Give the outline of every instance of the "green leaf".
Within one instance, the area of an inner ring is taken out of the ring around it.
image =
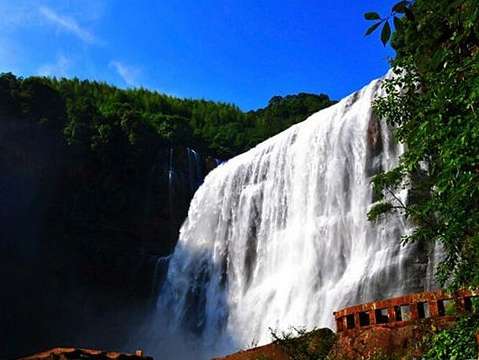
[[[368,12],[364,14],[365,19],[368,20],[378,20],[380,19],[380,15],[376,12]]]
[[[369,210],[367,216],[369,221],[377,221],[381,216],[382,215],[389,212],[393,209],[393,205],[389,202],[384,202],[384,201],[376,204]]]
[[[406,10],[407,5],[407,1],[400,1],[393,6],[392,11],[398,13],[404,13]]]
[[[401,26],[401,20],[396,16],[395,15],[393,19],[394,25],[396,30],[400,28]]]
[[[386,21],[384,24],[381,34],[381,41],[383,42],[384,46],[387,44],[390,38],[391,34],[391,29],[389,24],[390,23]]]
[[[373,32],[380,26],[381,22],[379,22],[375,24],[368,28],[367,32],[366,32],[365,36],[367,36],[369,35]]]
[[[405,9],[405,14],[408,20],[413,21],[415,20],[415,17],[412,11],[407,6]]]

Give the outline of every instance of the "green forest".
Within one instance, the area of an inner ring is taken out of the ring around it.
[[[10,73],[0,74],[0,108],[2,117],[12,117],[34,121],[48,128],[62,133],[66,142],[70,145],[99,156],[123,157],[130,149],[137,153],[150,149],[153,143],[186,146],[194,148],[206,155],[225,160],[249,149],[257,144],[296,123],[304,120],[308,116],[335,103],[328,96],[303,93],[283,97],[275,95],[266,107],[255,111],[243,112],[236,105],[203,100],[180,99],[141,88],[124,90],[100,82],[38,77],[20,78]]]

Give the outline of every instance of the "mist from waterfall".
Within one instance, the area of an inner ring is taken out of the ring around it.
[[[168,329],[194,337],[209,354],[222,354],[252,345],[271,342],[270,329],[285,330],[292,326],[311,328],[328,326],[334,328],[333,311],[348,305],[424,289],[428,265],[415,244],[401,246],[400,237],[407,229],[404,219],[397,215],[390,215],[375,224],[367,221],[367,212],[373,201],[371,177],[379,171],[394,167],[403,148],[392,140],[390,129],[372,115],[372,100],[382,93],[379,79],[360,91],[266,141],[249,151],[221,165],[210,173],[197,191],[191,203],[188,216],[181,229],[178,243],[169,263],[169,270],[158,301],[158,317],[167,317]]]

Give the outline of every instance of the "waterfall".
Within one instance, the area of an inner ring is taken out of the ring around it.
[[[191,148],[186,149],[188,164],[188,178],[190,186],[192,192],[195,192],[201,184],[203,180],[203,171],[201,165],[202,160],[199,155],[195,150]]]
[[[174,157],[174,150],[171,146],[169,150],[168,172],[168,197],[170,214],[174,214],[174,191],[175,193],[174,184],[175,178]]]
[[[285,330],[292,326],[309,328],[327,326],[334,328],[333,311],[345,306],[423,289],[428,260],[422,258],[414,243],[403,247],[399,238],[408,230],[404,219],[398,215],[389,215],[377,223],[367,221],[367,212],[373,201],[371,177],[379,171],[394,167],[403,148],[392,140],[390,129],[373,116],[371,105],[374,98],[382,93],[379,79],[360,91],[260,144],[253,149],[222,164],[208,175],[191,202],[188,217],[181,229],[178,243],[170,261],[167,277],[159,298],[159,313],[168,315],[171,329],[194,334],[205,347],[219,354],[229,352],[255,344],[271,342],[270,329]]]

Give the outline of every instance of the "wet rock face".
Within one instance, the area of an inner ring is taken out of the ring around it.
[[[122,350],[131,330],[140,327],[146,315],[154,305],[157,288],[156,271],[165,271],[164,267],[158,267],[158,257],[168,255],[175,245],[179,228],[187,213],[190,199],[208,171],[216,162],[206,160],[192,149],[160,147],[155,158],[143,169],[114,173],[104,179],[104,191],[99,191],[99,170],[92,162],[73,160],[75,155],[58,135],[30,122],[0,117],[0,196],[2,203],[0,210],[0,281],[9,291],[0,296],[0,337],[9,341],[0,342],[0,358],[11,358],[62,344],[88,347],[93,345]],[[123,204],[122,209],[116,209],[112,204]]]
[[[372,115],[370,120],[369,123],[367,137],[368,135],[368,143],[370,146],[373,154],[377,154],[382,151],[383,147],[382,148],[381,126],[381,125],[379,121],[376,116]]]
[[[367,134],[367,172],[368,176],[373,176],[383,170],[381,165],[380,156],[382,153],[384,148],[383,143],[381,124],[378,118],[372,114],[369,121],[368,125]]]

